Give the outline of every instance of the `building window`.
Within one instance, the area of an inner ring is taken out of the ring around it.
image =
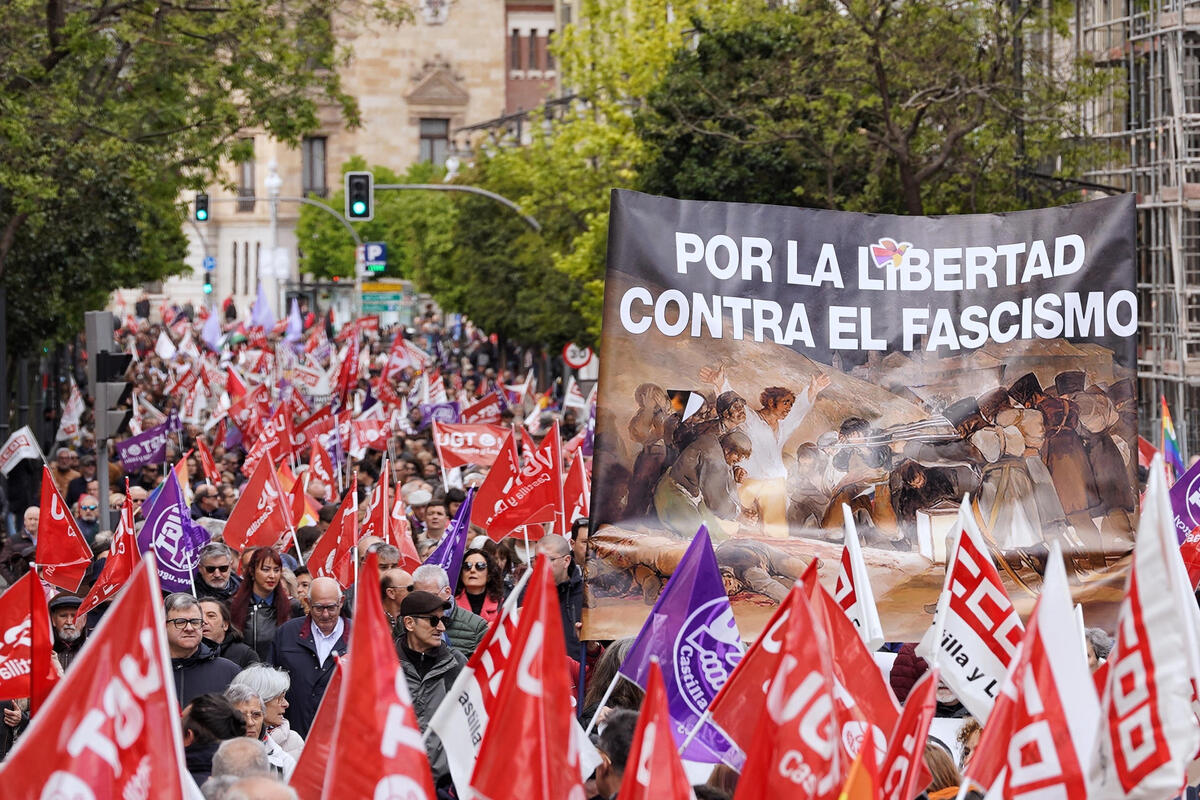
[[[535,71],[539,69],[539,61],[537,39],[537,29],[531,29],[529,33],[528,42],[528,62],[530,71]]]
[[[562,3],[562,22],[564,26],[572,24],[572,8],[570,3]]]
[[[314,194],[324,198],[327,194],[326,173],[326,137],[306,137],[302,143],[302,171],[303,191],[304,195]]]
[[[448,153],[449,141],[449,120],[436,118],[421,118],[419,124],[420,128],[420,139],[419,160],[423,162],[431,162],[439,166],[444,165]]]
[[[239,165],[238,201],[237,208],[238,212],[250,212],[254,211],[255,183],[254,138],[244,138],[241,143],[248,146],[250,153],[249,157]]]
[[[511,54],[511,62],[510,66],[512,70],[521,70],[521,35],[519,29],[513,29],[511,35],[511,42],[510,46]]]
[[[244,281],[248,295],[252,291],[250,280],[250,267],[249,246],[249,242],[243,242],[243,267]],[[256,275],[256,281],[253,288],[253,292],[257,290],[257,274]],[[256,272],[257,273],[257,265]]]
[[[232,244],[232,285],[231,294],[236,295],[238,292],[238,242],[234,241]]]
[[[545,61],[547,71],[555,71],[555,66],[554,57],[550,46],[554,36],[555,31],[551,29],[547,31],[547,32]]]
[[[261,266],[261,242],[256,242],[255,249],[255,277],[256,283],[261,280],[261,274],[260,270]]]

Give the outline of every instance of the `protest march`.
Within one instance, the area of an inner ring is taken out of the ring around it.
[[[1200,461],[1182,459],[1165,399],[1159,441],[1139,437],[1135,201],[1127,195],[1057,208],[1001,214],[925,217],[679,200],[620,190],[612,196],[598,380],[492,335],[455,312],[428,304],[410,326],[292,306],[277,320],[262,288],[252,310],[164,306],[116,318],[104,351],[129,357],[127,423],[100,437],[94,387],[74,384],[52,443],[21,427],[0,448],[10,505],[0,563],[0,798],[634,800],[944,800],[948,798],[1192,798],[1200,780]]]

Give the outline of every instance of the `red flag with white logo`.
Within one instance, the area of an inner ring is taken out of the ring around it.
[[[467,407],[461,412],[460,419],[465,424],[499,424],[502,417],[502,409],[500,396],[496,391],[492,391],[476,403]]]
[[[500,454],[509,431],[501,426],[486,424],[454,424],[442,423],[435,420],[432,424],[434,440],[440,463],[445,470],[469,464],[492,465]]]
[[[48,466],[44,465],[41,488],[40,513],[35,559],[44,580],[69,592],[76,592],[92,559],[92,551],[53,482]]]
[[[855,627],[869,651],[878,650],[884,642],[884,636],[874,597],[852,513],[847,505],[843,504],[845,542],[835,585],[834,598]]]
[[[35,669],[40,673],[42,683],[52,681],[57,674],[51,665],[52,640],[49,633],[50,623],[46,600],[39,580],[33,572],[28,572],[0,595],[0,700],[30,697],[33,693],[32,682]],[[35,647],[41,654],[35,662],[34,651]],[[35,615],[45,618],[35,625]]]
[[[933,624],[919,644],[915,652],[939,670],[943,680],[972,715],[982,723],[986,721],[1023,634],[1021,620],[1009,597],[965,499],[960,507],[957,525],[957,543],[950,550],[943,591],[939,597]]]
[[[224,528],[226,544],[241,552],[249,547],[270,547],[277,543],[283,536],[294,533],[291,517],[291,508],[278,481],[274,468],[268,459],[262,459],[256,466],[237,501]]]
[[[511,476],[516,463],[514,459],[501,464],[506,457],[513,459],[513,454],[505,446],[491,472],[499,472],[494,482],[490,471],[477,495],[471,521],[485,529],[490,538],[498,541],[521,526],[544,522],[555,522],[555,532],[565,533],[561,450],[557,421],[551,430],[510,482],[505,480],[505,470]],[[478,515],[474,509],[481,509]]]
[[[800,800],[834,800],[843,786],[846,763],[839,742],[839,728],[834,697],[835,687],[831,654],[825,637],[819,633],[820,624],[803,591],[796,598],[786,624],[778,667],[767,688],[764,712],[754,733],[734,800],[773,800],[784,797]]]
[[[158,800],[182,800],[184,764],[178,708],[170,668],[159,587],[152,555],[141,562],[129,585],[92,635],[60,685],[0,767],[0,781],[6,800],[36,800],[40,798],[117,798],[146,797]]]
[[[1179,605],[1179,597],[1191,595],[1191,585],[1184,582],[1161,456],[1156,456],[1156,463],[1151,466],[1115,645],[1107,659],[1107,678],[1102,697],[1098,758],[1092,764],[1090,798],[1161,798],[1174,796],[1186,780],[1186,768],[1200,746],[1200,731],[1192,707],[1194,669],[1189,662],[1185,630],[1193,625],[1189,607]]]
[[[346,663],[336,656],[336,663],[313,722],[289,781],[289,786],[294,789],[301,800],[320,800],[325,782],[325,777],[337,719],[341,685]]]
[[[655,660],[651,665],[645,694],[618,796],[623,800],[691,800],[694,796],[691,785],[677,751],[662,673],[658,664]]]
[[[372,420],[355,420],[351,422],[351,434],[352,438],[350,448],[353,453],[362,453],[368,448],[379,451],[386,451],[388,439],[390,435],[390,426],[387,419],[374,419]]]
[[[527,800],[556,800],[584,796],[579,770],[580,731],[574,716],[557,590],[545,555],[539,555],[532,566],[533,571],[512,650],[515,662],[506,670],[479,754],[471,784],[477,794],[489,800],[518,797]],[[513,769],[513,743],[520,743],[521,769]]]
[[[332,577],[344,588],[354,583],[353,560],[353,550],[358,538],[357,499],[357,480],[353,477],[350,489],[346,494],[332,523],[314,546],[306,565],[313,577]]]
[[[133,501],[129,495],[127,484],[124,503],[121,510],[118,528],[113,537],[102,572],[76,612],[76,619],[83,618],[91,609],[112,598],[123,587],[135,570],[140,557],[136,542]]]
[[[354,624],[351,628],[348,663],[340,691],[338,715],[325,777],[324,800],[344,797],[373,798],[434,798],[430,768],[418,722],[378,591],[358,591],[355,597]],[[371,553],[362,568],[374,575],[378,566],[378,553]]]
[[[1006,799],[1030,796],[1078,798],[1087,797],[1086,767],[1100,721],[1099,704],[1088,670],[1072,607],[1070,593],[1058,543],[1054,541],[1044,577],[1042,590],[1010,671],[1005,678],[978,745],[966,769],[966,776],[988,789],[987,796]]]
[[[590,517],[590,486],[582,455],[577,453],[573,459],[569,468],[563,485],[564,505],[568,525],[577,519]]]
[[[936,693],[938,674],[936,670],[931,669],[920,678],[908,695],[903,711],[891,733],[889,746],[879,769],[880,800],[909,800],[917,796],[929,783],[931,777],[928,769],[925,765],[923,755],[930,725],[936,709]]]
[[[762,635],[754,641],[709,705],[708,711],[713,720],[742,751],[746,752],[763,715],[766,690],[777,671],[783,655],[784,635],[799,594],[816,584],[816,560],[814,559],[764,626]]]

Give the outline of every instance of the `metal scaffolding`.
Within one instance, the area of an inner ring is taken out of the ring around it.
[[[1138,212],[1138,290],[1141,313],[1138,347],[1139,413],[1143,434],[1157,443],[1160,394],[1168,398],[1181,447],[1188,453],[1200,453],[1200,0],[1080,0],[1076,5],[1076,54],[1101,69],[1118,71],[1109,93],[1084,107],[1085,121],[1092,136],[1113,144],[1111,159],[1088,174],[1089,181],[1136,192]]]

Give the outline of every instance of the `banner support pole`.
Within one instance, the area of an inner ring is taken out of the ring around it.
[[[711,718],[710,712],[706,709],[697,722],[695,726],[691,729],[678,751],[681,756],[683,753],[697,735],[706,722]]]
[[[597,706],[596,710],[584,732],[585,735],[589,735],[596,725],[600,710],[604,708],[611,695],[614,690],[616,685],[624,676],[618,671],[606,689]]]

